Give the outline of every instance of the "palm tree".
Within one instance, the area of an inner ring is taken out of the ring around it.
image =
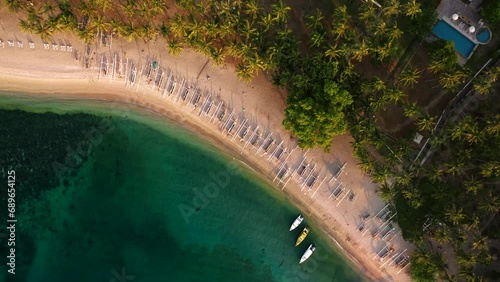
[[[78,26],[77,20],[76,19],[74,15],[70,14],[62,14],[57,17],[57,21],[55,24],[54,28],[57,30],[64,31],[68,31],[66,30],[72,31],[77,30]]]
[[[359,14],[359,19],[363,21],[364,22],[373,22],[376,17],[376,11],[374,5],[362,5],[361,10]]]
[[[372,161],[368,159],[364,159],[366,160],[362,160],[358,165],[361,170],[362,171],[366,174],[371,174],[375,166],[375,163]]]
[[[22,32],[29,33],[34,33],[35,31],[35,29],[34,24],[24,19],[21,19],[18,25]]]
[[[112,4],[111,0],[96,0],[95,3],[98,8],[104,13],[106,13],[106,10],[112,8],[113,6],[113,2]]]
[[[325,33],[321,31],[315,31],[311,36],[309,43],[310,47],[314,48],[318,48],[322,45],[324,41]]]
[[[392,187],[386,183],[384,183],[378,187],[377,191],[379,195],[382,199],[383,200],[387,202],[392,202],[393,200],[393,194]]]
[[[177,14],[169,20],[169,28],[176,37],[182,38],[186,36],[187,36],[187,32],[186,28],[185,21],[182,15],[178,14]]]
[[[463,209],[459,208],[458,208],[453,204],[452,206],[447,208],[445,214],[446,219],[450,221],[452,224],[457,225],[461,223],[466,217],[464,213],[463,214]]]
[[[407,95],[404,92],[396,88],[390,88],[385,91],[383,96],[382,99],[388,102],[392,102],[395,104],[396,104],[404,99],[403,98]]]
[[[373,80],[370,84],[371,88],[372,86],[374,90],[384,92],[387,88],[386,84],[385,83],[379,76],[375,76]]]
[[[397,24],[394,24],[389,30],[387,35],[390,40],[396,40],[400,39],[403,34],[403,30],[402,32],[398,27]]]
[[[94,2],[86,2],[82,1],[79,6],[78,9],[79,13],[83,16],[87,16],[90,18],[92,18],[96,13],[95,7],[93,3]]]
[[[386,181],[391,175],[391,172],[389,167],[385,165],[379,166],[376,165],[373,170],[371,175],[374,181],[375,180],[377,182],[382,183]]]
[[[261,8],[257,0],[252,0],[245,3],[245,9],[244,13],[251,16],[253,19],[257,18],[258,15]]]
[[[494,161],[490,161],[482,165],[481,166],[481,175],[486,178],[495,177],[499,177],[500,175],[500,162]]]
[[[368,55],[369,53],[369,48],[367,44],[366,44],[364,40],[361,40],[363,41],[359,44],[357,46],[352,52],[352,58],[357,60],[360,62],[362,61],[363,57]]]
[[[413,172],[405,170],[403,170],[403,171],[397,174],[396,175],[394,178],[397,183],[401,185],[406,186],[410,185],[415,175]]]
[[[272,4],[272,10],[271,15],[272,13],[273,18],[276,22],[281,23],[286,22],[288,18],[288,12],[289,10],[290,12],[291,8],[285,5],[282,0],[278,0],[278,2],[274,4]]]
[[[380,61],[382,61],[387,58],[389,57],[390,53],[390,48],[387,48],[387,46],[381,45],[374,48],[372,49],[375,51],[377,59]]]
[[[159,32],[157,28],[150,24],[146,24],[142,26],[142,29],[141,34],[142,34],[145,41],[148,40],[152,40],[156,38],[159,34]]]
[[[27,13],[27,17],[28,21],[34,24],[39,24],[41,20],[41,16],[39,12],[40,11],[35,10],[33,6],[30,6],[26,9]]]
[[[168,43],[167,48],[170,55],[176,56],[181,54],[183,49],[183,45],[181,42],[174,40],[173,40]]]
[[[237,74],[239,78],[246,82],[249,82],[253,77],[253,73],[251,69],[249,68],[248,64],[243,63],[239,63],[236,68]]]
[[[500,211],[500,199],[498,196],[494,196],[491,191],[489,191],[487,196],[480,204],[479,208],[484,212],[488,213],[493,212],[497,212],[499,209]]]
[[[43,5],[42,3],[41,10],[45,13],[50,15],[48,16],[53,16],[53,13],[55,9],[54,10],[54,6],[49,3],[44,3]]]
[[[354,66],[351,62],[347,62],[341,70],[340,77],[340,82],[349,81],[354,78],[357,77],[358,73],[355,71]]]
[[[150,11],[152,16],[160,15],[161,14],[165,14],[165,10],[168,9],[168,8],[164,1],[162,0],[152,0],[151,2],[151,6]],[[110,0],[106,0],[108,1]]]
[[[335,36],[335,40],[338,40],[339,38],[343,38],[345,37],[348,30],[349,30],[349,26],[347,22],[344,22],[340,21],[335,23],[334,24],[331,31],[334,36]]]
[[[241,29],[241,31],[243,34],[246,41],[248,41],[252,38],[258,37],[259,34],[257,30],[250,21],[246,20],[245,20],[243,25]]]
[[[347,9],[346,5],[341,5],[336,8],[334,12],[334,21],[337,21],[347,23],[350,19],[351,18],[347,10]]]
[[[383,11],[386,16],[396,16],[399,14],[400,10],[400,4],[399,0],[390,0],[386,7],[383,8]]]
[[[474,268],[472,267],[460,267],[458,271],[459,276],[463,279],[463,281],[469,282],[473,282],[480,281],[474,272]]]
[[[432,130],[434,126],[436,121],[436,117],[435,117],[427,115],[421,118],[420,118],[417,124],[419,130],[422,131],[426,131],[426,130],[430,131]]]
[[[416,68],[408,68],[403,71],[398,78],[398,82],[403,86],[413,86],[417,83],[419,78],[420,78],[420,71]]]
[[[420,108],[415,101],[404,105],[404,114],[406,117],[413,118],[418,118],[421,114]]]
[[[485,76],[480,76],[474,81],[473,85],[473,89],[479,93],[483,95],[484,95],[488,94],[492,86],[492,82]]]
[[[458,71],[450,73],[444,73],[440,76],[439,81],[443,88],[448,90],[452,90],[456,89],[459,85],[463,83],[467,76],[464,72]]]
[[[261,16],[260,23],[263,28],[263,32],[267,32],[271,27],[273,23],[274,19],[272,15],[270,14],[264,14]]]
[[[479,180],[474,177],[474,175],[470,177],[472,178],[463,182],[466,189],[466,191],[475,195],[476,195],[478,191],[482,190],[484,188],[484,184]]]
[[[126,16],[129,20],[134,18],[135,17],[137,13],[137,8],[135,7],[135,3],[137,2],[128,2],[127,5],[121,5],[120,7],[125,14]]]
[[[325,52],[325,56],[329,58],[333,61],[337,61],[337,59],[339,59],[342,54],[342,53],[341,49],[338,48],[336,44],[335,45],[331,45]]]
[[[109,28],[112,34],[117,34],[121,36],[123,36],[124,31],[123,29],[123,25],[122,23],[115,20],[116,19],[111,19],[109,22]]]
[[[445,60],[432,60],[429,65],[428,70],[432,73],[436,74],[442,71],[444,68],[446,64]]]
[[[95,37],[96,33],[90,30],[86,29],[82,30],[78,30],[78,37],[86,44],[91,44],[95,39]]]
[[[99,15],[98,15],[94,17],[90,23],[90,25],[91,29],[96,30],[98,34],[98,36],[100,35],[102,31],[109,30],[110,25],[108,21],[105,20],[103,16]]]
[[[457,250],[457,262],[461,268],[463,268],[474,267],[477,263],[476,256],[474,253],[470,252],[464,252],[463,250],[459,250],[458,252]]]
[[[411,0],[404,5],[405,11],[406,16],[408,16],[413,19],[415,17],[422,12],[420,3],[417,3],[416,0]]]
[[[211,50],[211,57],[215,65],[220,66],[224,64],[225,60],[226,53],[225,53],[223,48],[218,48],[216,47]]]
[[[322,22],[322,21],[324,17],[322,13],[319,9],[317,9],[314,15],[310,15],[306,17],[307,20],[306,25],[309,29],[314,30],[318,29],[323,27]]]
[[[455,160],[455,161],[446,165],[447,167],[447,173],[448,173],[454,176],[457,175],[462,175],[464,172],[465,163],[461,160]]]
[[[13,12],[18,12],[22,9],[21,2],[20,0],[5,0],[5,3],[9,10]]]
[[[133,22],[131,22],[127,25],[125,25],[123,30],[125,38],[130,42],[130,41],[138,39],[143,37],[143,30],[139,28],[137,28]]]
[[[500,75],[500,67],[493,67],[484,72],[486,73],[485,74],[493,84],[495,82],[499,79]]]
[[[438,182],[443,181],[445,172],[445,170],[439,166],[435,165],[431,166],[433,167],[425,174],[434,182]]]

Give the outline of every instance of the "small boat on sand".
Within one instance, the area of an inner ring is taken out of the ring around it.
[[[309,232],[309,228],[307,227],[306,226],[298,237],[296,243],[295,247],[296,246],[297,246],[305,239]]]
[[[300,260],[299,264],[300,264],[307,260],[312,254],[315,250],[316,249],[314,245],[312,244],[311,244],[304,253]]]
[[[304,218],[300,215],[294,220],[294,221],[291,226],[290,228],[290,232],[291,231],[297,228],[302,222]]]

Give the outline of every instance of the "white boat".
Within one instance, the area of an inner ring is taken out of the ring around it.
[[[290,228],[290,232],[291,231],[297,228],[302,222],[304,218],[300,215],[294,220],[294,221],[291,226]]]
[[[312,244],[311,244],[304,253],[300,260],[299,264],[300,264],[307,260],[312,254],[315,250],[316,249],[314,245]]]

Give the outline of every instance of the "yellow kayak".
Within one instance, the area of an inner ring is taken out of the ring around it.
[[[309,232],[308,226],[307,228],[306,226],[298,237],[296,243],[295,247],[296,246],[297,246],[305,239]]]

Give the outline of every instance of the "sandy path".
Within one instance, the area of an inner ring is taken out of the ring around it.
[[[176,103],[174,99],[162,96],[143,80],[139,86],[126,87],[123,79],[113,79],[98,73],[100,54],[107,54],[110,58],[115,50],[119,56],[126,54],[130,61],[144,64],[148,56],[155,56],[160,66],[167,66],[179,77],[185,77],[189,83],[209,92],[223,100],[228,108],[234,109],[234,117],[238,117],[238,123],[247,118],[253,129],[258,125],[264,137],[272,131],[275,144],[270,146],[270,153],[281,142],[286,151],[280,161],[286,160],[291,173],[299,167],[305,152],[297,149],[295,140],[284,129],[281,123],[285,106],[284,91],[275,88],[262,74],[249,85],[238,80],[231,66],[215,67],[205,57],[188,50],[178,57],[171,57],[163,47],[165,43],[149,44],[114,40],[112,48],[93,45],[93,63],[90,69],[83,69],[80,61],[75,59],[75,51],[81,54],[84,48],[74,37],[60,34],[54,39],[69,40],[74,52],[50,50],[45,50],[39,37],[31,36],[36,49],[29,49],[26,35],[20,33],[15,23],[16,18],[0,9],[1,21],[0,40],[23,40],[24,47],[0,47],[0,91],[25,92],[48,97],[109,100],[112,107],[114,101],[144,107],[182,124],[210,142],[250,165],[278,189],[283,188],[273,181],[280,165],[276,159],[263,151],[249,146],[243,150],[244,142],[231,141],[232,137],[220,132],[224,123],[212,122],[191,105]],[[317,149],[307,151],[306,159],[309,166],[302,177],[311,180],[313,176],[318,178],[310,191],[303,183],[303,179],[296,174],[292,177],[283,191],[288,199],[300,207],[306,216],[315,219],[332,240],[337,242],[356,266],[372,280],[381,281],[410,281],[407,271],[409,267],[397,274],[402,269],[395,266],[391,258],[401,258],[397,255],[408,248],[408,255],[413,247],[402,239],[399,228],[394,226],[396,235],[388,243],[379,236],[374,237],[370,234],[380,229],[384,232],[391,229],[377,218],[371,218],[385,206],[375,192],[376,187],[356,166],[357,160],[352,157],[351,137],[346,135],[335,138],[330,154]],[[382,261],[374,256],[387,245],[395,251]],[[371,215],[365,223],[366,227],[362,233],[356,229],[363,221],[360,216],[366,212]],[[337,186],[346,188],[337,201],[332,194]],[[338,182],[331,178],[345,162],[345,170],[338,178]],[[355,195],[354,200],[349,201],[349,189]]]

